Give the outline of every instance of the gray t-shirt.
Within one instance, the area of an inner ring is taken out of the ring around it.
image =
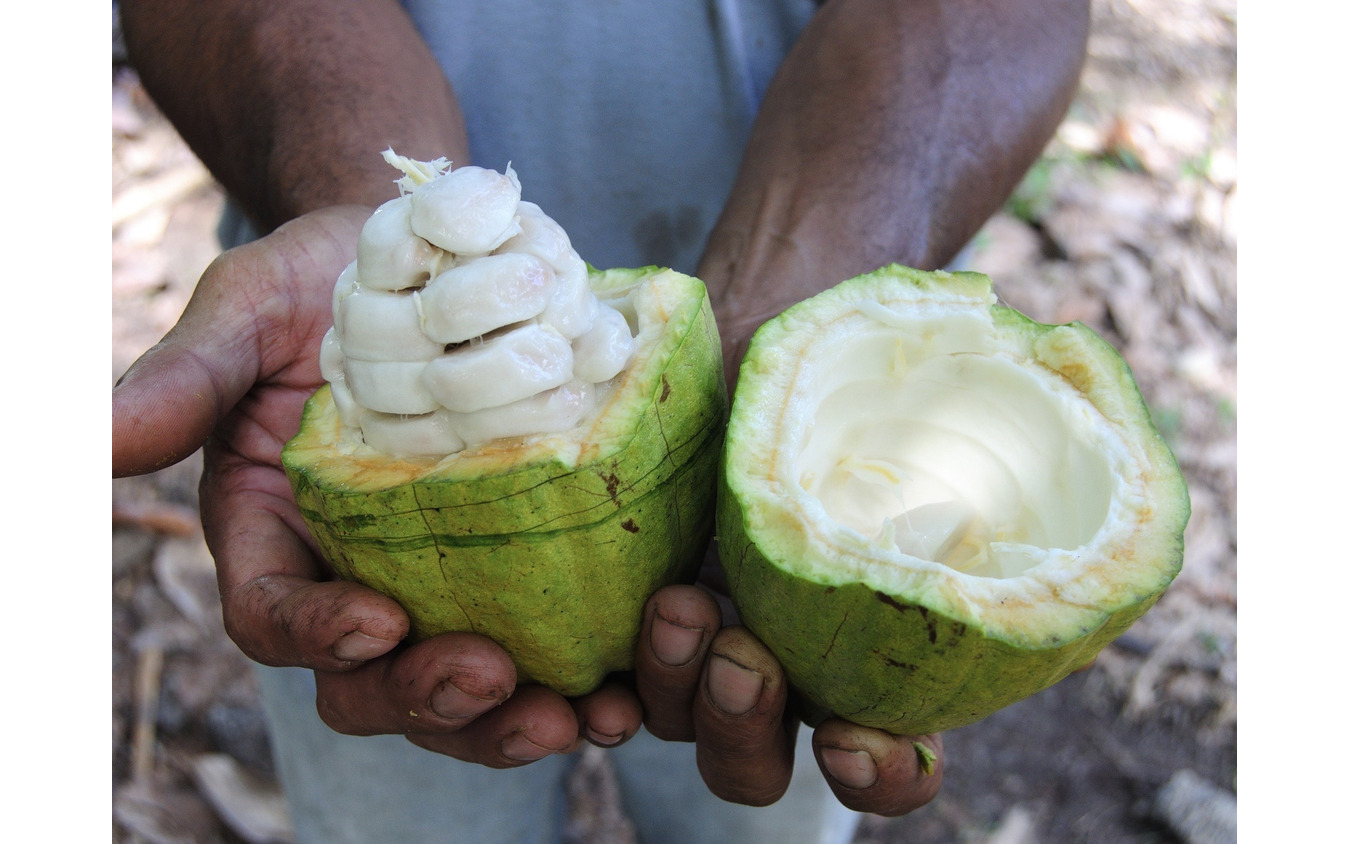
[[[815,0],[501,0],[471,4],[445,0],[403,0],[454,87],[465,115],[474,164],[503,171],[509,161],[522,179],[525,199],[535,202],[567,229],[579,254],[597,267],[661,265],[692,273],[731,186],[753,121],[769,80],[817,6]]]

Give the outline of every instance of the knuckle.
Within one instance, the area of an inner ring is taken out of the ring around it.
[[[250,659],[271,666],[313,666],[313,660],[305,659],[301,646],[303,625],[298,623],[291,606],[294,596],[286,594],[283,586],[270,576],[263,576],[247,582],[227,593],[222,593],[222,618],[227,635]]]
[[[339,734],[351,736],[369,736],[379,734],[384,731],[370,727],[344,704],[341,697],[326,693],[321,689],[316,696],[315,705],[318,716],[325,725]]]
[[[696,737],[693,726],[687,719],[647,717],[643,725],[651,735],[663,741],[688,743],[695,741]]]
[[[293,665],[293,661],[286,659],[275,646],[275,641],[258,632],[257,617],[245,609],[230,601],[225,601],[222,606],[222,616],[225,632],[245,656],[256,662],[266,665],[279,667]]]
[[[334,731],[346,735],[357,735],[361,734],[344,712],[330,700],[321,694],[316,700],[316,711],[321,721],[328,727]]]

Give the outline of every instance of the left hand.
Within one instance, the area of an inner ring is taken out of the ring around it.
[[[776,73],[764,97],[735,183],[696,272],[707,285],[722,337],[728,385],[732,390],[751,335],[760,323],[820,290],[893,261],[928,270],[946,264],[1004,202],[1055,131],[1075,92],[1087,42],[1089,4],[1084,0],[1013,0],[1000,4],[930,0],[885,4],[856,0],[823,4]],[[711,791],[729,801],[762,805],[780,798],[790,780],[797,723],[787,706],[787,686],[782,668],[763,644],[745,627],[725,625],[717,599],[696,587],[669,587],[649,600],[637,657],[637,686],[648,729],[662,739],[697,741],[699,767]],[[902,815],[933,799],[941,785],[943,756],[940,736],[896,736],[833,718],[817,726],[812,737],[816,759],[837,797],[849,809],[885,815]],[[916,742],[932,751],[931,773],[925,771]]]

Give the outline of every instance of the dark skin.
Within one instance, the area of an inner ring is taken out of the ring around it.
[[[727,620],[715,594],[696,585],[664,588],[648,601],[633,677],[574,700],[517,681],[506,652],[482,637],[457,633],[407,646],[408,618],[393,601],[360,586],[333,580],[301,522],[279,463],[280,448],[297,428],[302,402],[319,383],[317,344],[331,321],[330,293],[370,209],[396,193],[379,151],[389,146],[413,158],[471,161],[462,117],[452,88],[395,0],[335,4],[324,0],[231,0],[209,4],[122,0],[127,45],[149,92],[197,153],[269,236],[223,255],[206,271],[179,324],[128,371],[113,393],[114,476],[153,471],[206,446],[201,516],[215,558],[227,629],[243,651],[258,662],[314,669],[321,717],[337,731],[352,734],[400,733],[427,749],[492,767],[512,767],[589,742],[612,747],[645,728],[661,739],[697,742],[700,769],[708,788],[722,799],[759,806],[779,799],[790,780],[795,726],[780,665],[751,632]],[[754,327],[784,308],[838,281],[893,261],[930,269],[948,261],[1004,201],[1050,137],[1073,96],[1087,38],[1089,5],[1081,0],[906,2],[835,0],[824,5],[783,64],[766,96],[730,197],[697,271],[708,284],[722,336],[730,384]],[[942,779],[941,736],[895,736],[835,719],[818,726],[812,740],[821,769],[843,804],[860,811],[899,816],[936,795]],[[921,771],[915,740],[936,752],[932,774]]]

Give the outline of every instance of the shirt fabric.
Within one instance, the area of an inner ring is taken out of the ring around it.
[[[524,198],[534,202],[563,226],[581,256],[597,267],[661,265],[692,274],[733,181],[757,110],[774,72],[817,7],[815,0],[557,0],[495,0],[489,3],[457,3],[446,0],[405,0],[404,4],[453,85],[465,115],[473,164],[502,171],[509,162],[521,178]]]

